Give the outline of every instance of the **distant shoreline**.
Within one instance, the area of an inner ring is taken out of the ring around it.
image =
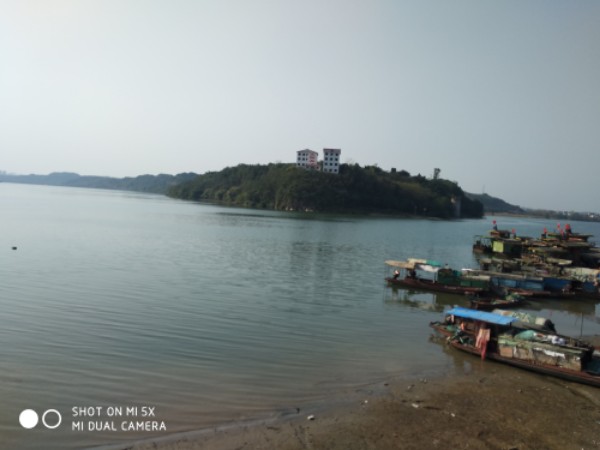
[[[600,215],[595,215],[592,217],[581,217],[580,215],[585,213],[576,213],[569,215],[565,214],[559,215],[560,214],[554,215],[537,214],[533,212],[518,213],[504,212],[484,212],[484,217],[492,217],[490,216],[500,217],[532,218],[549,220],[574,221],[589,222],[600,223]]]
[[[135,177],[116,178],[112,177],[80,175],[76,173],[62,172],[40,175],[33,174],[23,175],[9,174],[0,172],[0,182],[5,182],[19,184],[25,184],[119,190],[160,194],[167,196],[170,188],[177,184],[191,181],[200,175],[193,172],[170,175],[166,174],[152,175],[142,175]],[[565,221],[570,220],[589,222],[600,222],[600,214],[591,212],[558,211],[552,210],[524,208],[509,204],[500,199],[487,195],[480,195],[465,193],[467,197],[476,199],[483,204],[484,208],[482,217],[487,216],[526,217]],[[388,217],[415,218],[429,218],[433,216],[403,213],[391,214],[357,210],[347,212],[352,215],[362,215]],[[214,202],[222,206],[230,206],[225,203]]]

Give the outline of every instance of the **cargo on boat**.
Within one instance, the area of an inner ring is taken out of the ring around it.
[[[391,286],[441,292],[460,294],[478,294],[488,292],[490,287],[490,277],[486,275],[473,275],[467,272],[455,270],[445,266],[438,262],[424,259],[411,259],[404,261],[399,261],[389,260],[384,263],[394,271],[393,275],[385,278],[386,282]]]

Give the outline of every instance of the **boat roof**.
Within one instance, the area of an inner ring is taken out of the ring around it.
[[[446,314],[466,318],[477,320],[500,325],[509,325],[519,319],[512,317],[508,317],[493,313],[483,311],[460,307],[455,307],[446,312]]]
[[[424,259],[410,258],[405,261],[387,260],[385,262],[386,265],[399,268],[405,269],[426,268],[430,270],[434,270],[437,268],[441,268],[442,264],[437,261],[430,260]]]
[[[521,324],[525,324],[525,326],[535,325],[544,326],[548,325],[549,319],[542,317],[536,316],[525,312],[519,311],[511,311],[500,309],[493,309],[492,313],[503,316],[508,317],[514,317]]]
[[[404,261],[387,260],[385,263],[386,265],[398,268],[406,269],[410,269],[414,268],[414,264]]]

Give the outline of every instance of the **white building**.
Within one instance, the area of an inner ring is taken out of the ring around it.
[[[337,149],[323,148],[323,155],[324,156],[323,163],[323,172],[328,173],[335,173],[335,174],[339,173],[339,162],[341,150]]]
[[[307,168],[318,170],[319,166],[318,165],[318,152],[307,149],[303,150],[297,151],[297,163],[296,161],[297,166]]]

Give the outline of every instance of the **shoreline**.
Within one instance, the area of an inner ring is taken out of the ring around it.
[[[185,450],[273,449],[291,450],[328,448],[335,450],[452,448],[521,450],[560,449],[600,449],[600,391],[596,388],[533,373],[490,361],[483,361],[465,354],[465,373],[452,373],[429,379],[419,378],[400,378],[354,389],[342,398],[336,398],[328,404],[311,407],[269,418],[240,423],[230,423],[219,426],[115,445],[96,447],[90,450]],[[598,345],[600,335],[591,339]]]

